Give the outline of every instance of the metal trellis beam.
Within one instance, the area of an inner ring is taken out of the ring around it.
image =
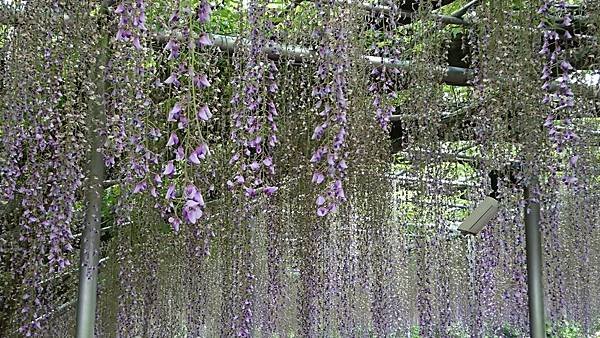
[[[308,60],[317,56],[317,52],[305,47],[272,43],[266,50],[268,56],[272,59],[287,58],[299,63],[305,62]],[[473,73],[470,69],[458,67],[449,67],[433,66],[440,75],[440,81],[447,84],[461,86],[470,85],[470,81],[473,77]],[[215,46],[224,51],[233,52],[241,46],[249,44],[247,39],[237,37],[214,34],[210,34],[211,40]],[[412,61],[400,60],[389,58],[365,55],[363,59],[371,65],[377,67],[383,66],[392,68],[405,69],[409,69],[415,65]],[[161,35],[157,40],[165,42],[169,39],[169,36]]]
[[[477,4],[478,4],[479,0],[472,0],[461,8],[451,14],[451,16],[458,18],[462,18],[469,10],[470,9]]]

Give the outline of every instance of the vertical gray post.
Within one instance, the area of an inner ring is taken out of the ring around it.
[[[105,122],[106,118],[104,103],[105,88],[104,81],[104,71],[107,61],[108,39],[102,30],[104,17],[101,17],[98,32],[100,36],[95,54],[95,60],[90,80],[93,87],[88,102],[89,115],[88,132],[90,143],[90,151],[86,198],[86,211],[84,227],[81,238],[79,282],[79,287],[77,309],[76,338],[94,338],[96,312],[98,271],[100,248],[101,211],[103,192],[103,182],[105,178],[105,171],[103,155],[99,150],[103,143],[103,137],[100,132]],[[103,6],[103,15],[107,8]]]
[[[533,196],[533,192],[538,188],[538,182],[536,178],[531,178],[524,188],[524,195],[526,202],[524,213],[525,213],[526,245],[528,281],[528,296],[530,328],[530,336],[533,338],[545,338],[545,321],[544,298],[542,279],[542,255],[541,236],[539,227],[540,217],[540,206],[538,196]]]
[[[81,239],[79,282],[79,288],[77,308],[77,321],[76,338],[90,338],[94,337],[95,318],[96,310],[98,265],[100,252],[99,242],[100,238],[99,232],[101,220],[101,210],[103,189],[102,184],[104,176],[104,165],[102,155],[94,149],[90,161],[89,181],[90,185],[86,195],[87,207],[84,228]],[[91,143],[97,146],[96,142]]]

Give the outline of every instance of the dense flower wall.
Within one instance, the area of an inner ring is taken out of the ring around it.
[[[579,82],[577,77],[599,67],[594,57],[600,32],[600,7],[591,0],[575,8],[562,1],[483,1],[456,14],[463,2],[430,2],[280,1],[212,2],[205,0],[150,1],[132,0],[102,2],[33,0],[0,5],[0,97],[0,336],[71,336],[75,327],[79,252],[86,210],[100,209],[100,246],[92,253],[99,258],[99,277],[96,335],[104,337],[285,337],[289,336],[324,337],[402,336],[441,337],[527,336],[528,318],[523,185],[533,176],[541,182],[529,198],[541,202],[547,327],[554,335],[572,329],[582,336],[598,329],[600,314],[600,224],[597,86]],[[454,229],[487,194],[500,200],[499,214],[476,236],[463,236]],[[89,185],[95,171],[89,156],[100,151],[105,175],[101,188]],[[101,193],[101,205],[94,205],[86,195]]]

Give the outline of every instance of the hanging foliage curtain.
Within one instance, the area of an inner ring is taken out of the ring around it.
[[[225,1],[189,0],[57,1],[35,0],[0,3],[0,128],[0,336],[73,336],[79,252],[86,210],[100,206],[100,245],[95,254],[99,272],[96,335],[102,337],[325,337],[400,336],[443,337],[524,336],[528,331],[523,182],[537,176],[541,184],[531,197],[542,205],[546,313],[553,336],[570,330],[582,336],[599,330],[600,320],[600,244],[598,70],[600,8],[596,1],[456,1]],[[492,194],[501,202],[499,215],[476,237],[457,236],[456,227],[484,196]],[[104,167],[90,165],[97,150],[103,158]],[[101,205],[93,205],[85,194],[101,194]]]

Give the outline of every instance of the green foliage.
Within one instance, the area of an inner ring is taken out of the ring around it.
[[[275,33],[283,30],[290,31],[299,31],[306,28],[307,25],[314,25],[319,18],[313,2],[291,2],[283,0],[274,0],[267,5],[268,11],[268,18],[275,27]],[[238,0],[221,0],[214,8],[211,21],[207,25],[207,31],[214,34],[235,35],[242,31],[247,30],[247,19],[243,13],[246,3]],[[153,2],[147,9],[148,25],[158,30],[161,24],[157,18],[164,18],[169,9],[165,1]],[[189,6],[193,8],[197,5],[198,0],[188,0]]]
[[[240,26],[243,25],[242,16],[238,9],[240,5],[238,1],[232,0],[224,0],[220,6],[213,12],[213,19],[208,24],[208,30],[213,33],[228,35],[236,34],[240,30]]]
[[[119,185],[113,185],[104,190],[103,200],[101,212],[103,223],[108,224],[112,224],[114,221],[114,210],[121,195],[121,189]]]
[[[585,336],[581,327],[579,324],[572,322],[565,322],[559,326],[555,332],[553,332],[552,323],[547,322],[546,329],[546,336],[550,338],[579,338]],[[493,335],[485,335],[486,338],[519,338],[528,335],[519,329],[507,323],[505,323],[502,328],[501,332],[501,336]],[[468,328],[462,326],[458,323],[453,323],[448,330],[448,337],[457,338],[467,338],[471,337]],[[410,328],[409,338],[420,338],[420,327],[416,325]]]
[[[522,332],[517,328],[509,324],[505,323],[502,328],[502,336],[506,338],[518,338],[523,336],[523,332]]]
[[[468,329],[464,326],[465,325],[458,322],[452,324],[451,325],[448,332],[449,337],[454,338],[468,338],[470,337]]]
[[[289,33],[297,34],[301,32],[309,32],[313,30],[321,19],[318,14],[318,10],[313,2],[301,2],[299,3],[293,3],[281,4],[281,7],[277,10],[271,12],[274,14],[272,20],[275,25],[275,29],[277,33],[285,32],[285,34],[291,34]]]
[[[458,0],[440,8],[440,13],[445,15],[449,15],[465,6],[470,0]]]
[[[546,336],[554,338],[578,338],[584,336],[583,331],[581,327],[578,323],[566,321],[560,324],[554,333],[551,323],[547,323],[546,328]]]
[[[8,30],[7,26],[3,25],[0,25],[0,48],[3,48],[5,43],[5,36]]]
[[[419,338],[421,337],[420,332],[420,327],[417,325],[415,325],[411,327],[409,337],[412,338]]]

